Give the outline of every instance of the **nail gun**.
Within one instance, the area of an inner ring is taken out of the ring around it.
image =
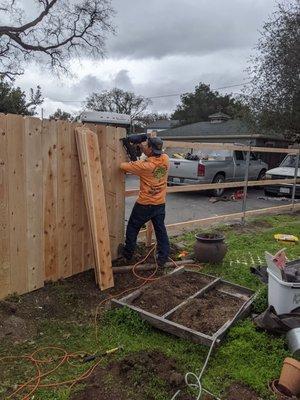
[[[130,135],[126,138],[122,138],[121,140],[130,160],[132,161],[136,161],[138,157],[140,157],[142,153],[140,148],[139,145],[143,142],[147,141],[149,135],[145,134],[133,134],[135,135]]]

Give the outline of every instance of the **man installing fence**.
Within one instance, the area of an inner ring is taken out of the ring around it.
[[[125,172],[139,176],[140,180],[140,189],[139,196],[133,208],[127,227],[125,244],[123,248],[123,256],[129,262],[133,255],[136,245],[138,233],[144,224],[151,220],[153,225],[157,241],[157,250],[156,259],[159,266],[164,266],[168,259],[169,253],[169,241],[164,221],[165,219],[165,204],[169,163],[169,159],[167,155],[163,153],[163,143],[161,139],[157,137],[149,137],[145,134],[141,135],[133,135],[128,137],[129,142],[140,147],[141,151],[147,156],[147,160],[140,160],[122,163],[120,167]]]

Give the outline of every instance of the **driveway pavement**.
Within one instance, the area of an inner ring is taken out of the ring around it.
[[[168,224],[210,217],[238,212],[242,212],[242,200],[225,202],[221,201],[214,203],[209,202],[209,195],[205,192],[187,192],[185,193],[175,193],[167,195],[166,222]],[[264,197],[263,190],[258,190],[254,188],[248,188],[247,206],[247,210],[251,210],[287,204],[291,201],[290,199],[268,198],[268,200],[259,199],[259,197]],[[139,179],[129,174],[126,178],[126,189],[139,188]],[[132,208],[136,199],[135,197],[126,197],[126,221],[128,220]],[[232,190],[227,190],[224,194],[229,195],[234,191]]]

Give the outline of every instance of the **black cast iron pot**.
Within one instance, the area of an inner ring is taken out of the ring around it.
[[[199,234],[195,235],[196,241],[194,247],[194,252],[196,260],[201,263],[210,263],[214,264],[222,262],[227,252],[227,246],[225,242],[224,243],[225,238],[222,234],[209,233],[205,233],[203,234]]]

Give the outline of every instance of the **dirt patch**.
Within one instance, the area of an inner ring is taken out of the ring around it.
[[[160,316],[164,314],[179,304],[184,300],[198,291],[212,281],[212,278],[206,277],[194,272],[186,271],[182,273],[161,278],[160,280],[149,285],[142,291],[141,295],[132,302],[133,305],[147,311]]]
[[[15,343],[22,342],[30,339],[35,336],[37,332],[36,328],[32,322],[28,321],[14,315],[12,315],[0,321],[0,340],[5,339],[9,339]]]
[[[270,222],[262,220],[257,220],[259,221],[252,221],[248,222],[244,225],[240,224],[240,223],[232,225],[233,230],[238,233],[251,233],[269,229],[273,228],[273,226]]]
[[[130,355],[118,362],[113,362],[107,368],[98,367],[88,380],[85,381],[85,388],[71,397],[71,400],[138,400],[142,399],[155,400],[157,393],[157,386],[167,394],[167,398],[171,398],[177,390],[185,388],[184,377],[178,370],[176,361],[167,357],[162,352],[148,351],[141,351]],[[179,399],[184,400],[191,399],[183,392]],[[153,385],[153,379],[157,381],[157,385]]]
[[[23,320],[26,326],[26,333],[20,339],[29,340],[34,338],[37,332],[40,321],[45,320],[51,320],[66,321],[74,323],[92,323],[95,310],[101,301],[122,292],[130,289],[135,290],[142,282],[131,273],[115,275],[115,287],[105,292],[100,291],[95,282],[94,271],[91,270],[61,281],[47,284],[42,288],[33,292],[19,296],[11,296],[4,301],[0,301],[0,328],[2,331],[2,325],[9,317],[14,316]],[[7,334],[4,338],[8,340],[16,341],[18,338],[13,334]],[[152,271],[138,273],[142,276],[146,277],[153,273]],[[161,276],[165,271],[159,270],[156,276]]]
[[[230,400],[242,400],[240,399],[247,400],[262,400],[262,398],[258,396],[259,395],[247,386],[241,383],[233,383],[228,389],[226,392],[225,398],[223,399]]]
[[[174,312],[170,318],[173,321],[196,331],[210,335],[214,334],[219,329],[230,319],[235,315],[244,302],[245,301],[215,290],[211,290],[199,298],[192,299],[185,305]]]

